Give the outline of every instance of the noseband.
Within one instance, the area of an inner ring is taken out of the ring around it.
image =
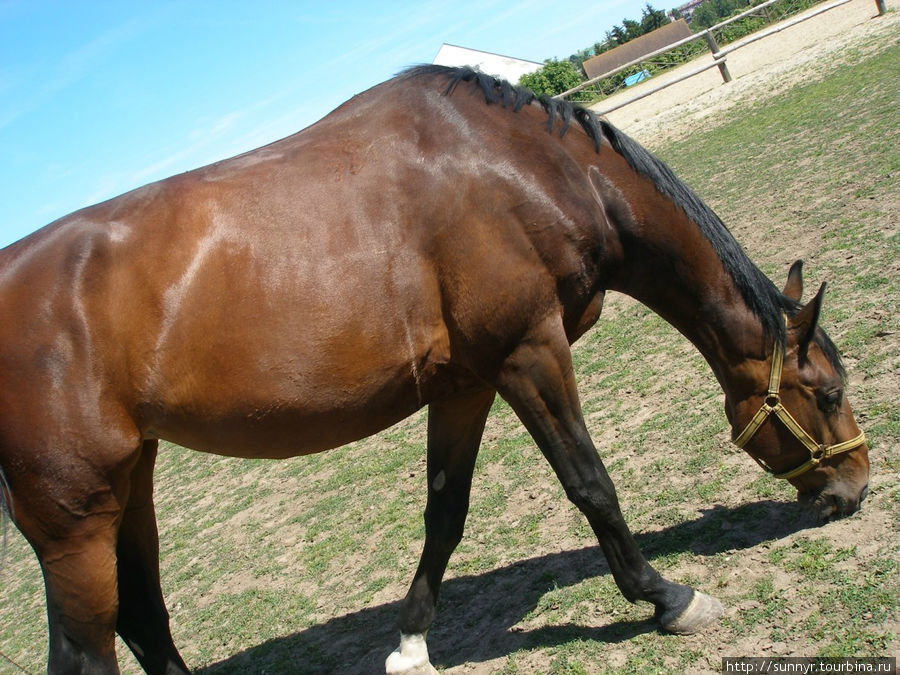
[[[811,456],[806,462],[796,468],[783,473],[777,473],[763,461],[753,456],[754,460],[767,472],[780,479],[794,478],[819,465],[822,460],[853,449],[865,443],[865,435],[862,431],[855,437],[843,442],[831,445],[819,444],[806,432],[781,403],[779,392],[784,356],[784,348],[777,338],[774,344],[768,391],[760,408],[743,430],[734,440],[734,444],[743,449],[770,415],[774,413],[781,421],[808,450]]]

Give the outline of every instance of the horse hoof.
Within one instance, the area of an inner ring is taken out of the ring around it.
[[[429,663],[426,663],[422,665],[396,670],[392,670],[389,664],[386,670],[387,675],[439,675],[438,671]]]
[[[437,670],[426,660],[424,663],[420,661],[414,661],[402,655],[398,649],[391,653],[386,662],[386,675],[439,675]]]
[[[663,629],[670,633],[681,634],[690,634],[698,632],[719,620],[724,615],[724,609],[720,601],[699,591],[695,590],[691,601],[683,612],[671,622],[663,624]]]
[[[401,645],[388,656],[385,666],[387,675],[438,675],[438,672],[430,663],[424,634],[414,634],[410,635],[401,635]]]

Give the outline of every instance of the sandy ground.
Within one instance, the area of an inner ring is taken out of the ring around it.
[[[765,98],[806,79],[821,77],[833,68],[835,56],[856,48],[861,51],[873,48],[870,37],[885,36],[874,44],[895,41],[900,33],[900,14],[896,10],[900,3],[888,2],[888,14],[879,17],[874,0],[854,0],[727,54],[727,66],[733,79],[726,84],[716,67],[603,115],[611,122],[643,143],[654,144],[667,138],[682,136],[698,126],[713,124],[726,119],[728,110],[743,101]],[[681,74],[713,61],[710,53],[674,70],[622,91],[593,107],[599,114],[661,84],[678,78]]]

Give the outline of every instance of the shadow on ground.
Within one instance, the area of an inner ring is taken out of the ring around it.
[[[659,629],[652,619],[653,608],[647,604],[647,621],[622,621],[599,627],[571,625],[546,626],[533,630],[511,629],[534,608],[547,590],[576,584],[586,579],[610,573],[598,546],[529,558],[482,574],[447,579],[442,586],[437,620],[429,633],[429,648],[433,664],[446,668],[466,663],[478,663],[505,656],[520,649],[551,647],[579,639],[616,643]],[[399,636],[395,627],[400,605],[399,601],[366,608],[330,620],[293,634],[267,641],[199,671],[203,675],[222,675],[229,673],[383,673],[386,655],[395,647]],[[781,538],[812,525],[796,504],[765,501],[731,508],[719,506],[703,511],[700,517],[656,532],[638,533],[635,538],[648,559],[687,551],[702,556],[754,547],[762,542]]]

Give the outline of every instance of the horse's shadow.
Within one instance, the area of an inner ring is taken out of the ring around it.
[[[585,548],[534,557],[482,574],[451,578],[442,585],[437,620],[429,634],[429,651],[434,664],[446,667],[498,658],[524,648],[550,647],[578,639],[615,643],[658,629],[648,604],[648,619],[640,621],[621,621],[601,627],[569,625],[547,626],[531,630],[511,629],[537,605],[541,597],[552,588],[569,586],[610,572],[598,545]],[[398,639],[396,623],[401,605],[398,601],[356,611],[287,636],[271,639],[199,671],[203,675],[220,675],[226,673],[357,673],[384,672],[384,661]],[[731,508],[716,506],[703,512],[699,518],[658,531],[636,534],[636,540],[648,559],[686,551],[702,556],[751,547],[768,540],[779,539],[813,524],[796,504],[764,501]]]

